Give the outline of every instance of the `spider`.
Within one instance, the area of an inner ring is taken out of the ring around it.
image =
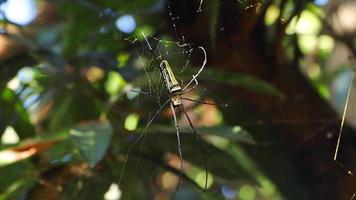
[[[194,90],[199,84],[197,78],[203,70],[206,65],[207,61],[207,55],[206,51],[202,46],[197,47],[203,52],[204,56],[204,60],[202,65],[199,69],[197,73],[193,75],[191,80],[184,86],[181,86],[178,81],[177,81],[168,61],[164,59],[160,56],[156,57],[154,52],[145,34],[141,32],[145,40],[150,52],[154,58],[159,70],[169,97],[160,107],[154,114],[147,124],[143,132],[132,145],[136,145],[145,135],[146,130],[163,109],[169,104],[171,110],[173,114],[173,118],[176,131],[177,141],[177,146],[178,152],[180,159],[180,174],[176,189],[178,190],[183,176],[184,167],[179,128],[177,121],[176,109],[180,109],[183,112],[187,119],[192,133],[197,141],[198,141],[199,147],[203,155],[203,159],[205,170],[205,183],[204,190],[207,190],[208,178],[208,166],[205,148],[204,147],[198,134],[182,102],[183,101],[190,101],[203,104],[212,105],[218,105],[214,103],[205,102],[197,100],[184,97],[182,95],[186,94]],[[151,95],[151,92],[146,92],[131,90],[131,91],[147,95]],[[225,107],[228,105],[227,104],[221,105]]]

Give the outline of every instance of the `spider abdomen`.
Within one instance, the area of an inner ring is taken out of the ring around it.
[[[170,95],[176,93],[181,92],[182,89],[175,77],[171,69],[167,60],[162,60],[162,61],[160,64],[160,70],[162,74],[164,81],[166,87]]]

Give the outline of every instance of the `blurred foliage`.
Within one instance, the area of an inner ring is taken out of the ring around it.
[[[37,1],[43,12],[33,24],[26,27],[18,27],[25,35],[8,32],[4,37],[20,37],[16,41],[27,49],[10,59],[0,60],[0,133],[3,138],[11,136],[7,128],[12,127],[19,140],[9,144],[3,139],[0,148],[0,199],[42,199],[46,197],[56,196],[62,199],[107,199],[109,188],[119,184],[121,199],[168,199],[168,195],[173,199],[281,199],[284,194],[287,199],[295,193],[294,199],[302,199],[304,188],[299,186],[292,169],[286,168],[291,178],[291,186],[298,189],[278,188],[269,177],[274,175],[264,173],[256,164],[244,148],[264,148],[242,124],[225,121],[224,116],[243,113],[238,118],[250,120],[241,103],[231,95],[228,88],[237,87],[245,91],[284,98],[284,94],[271,84],[250,75],[228,72],[214,68],[206,68],[199,77],[206,89],[198,90],[191,95],[198,100],[212,100],[217,103],[228,103],[229,107],[216,107],[209,113],[206,105],[190,104],[188,111],[197,122],[206,115],[216,116],[211,123],[200,122],[195,126],[205,148],[208,161],[209,181],[208,191],[203,191],[205,180],[203,155],[185,120],[179,120],[185,163],[185,174],[180,189],[175,191],[179,170],[175,129],[169,111],[164,111],[146,131],[147,122],[158,109],[157,96],[153,98],[130,91],[132,89],[146,91],[153,88],[155,92],[163,88],[163,84],[155,86],[146,79],[157,71],[144,72],[140,63],[152,62],[149,52],[140,50],[148,48],[140,31],[152,37],[170,40],[174,44],[161,42],[172,52],[178,48],[174,36],[161,30],[162,22],[170,30],[166,1],[147,0],[125,1]],[[333,37],[321,34],[323,9],[310,3],[297,9],[292,0],[283,8],[279,7],[279,1],[270,1],[264,20],[269,35],[280,18],[291,19],[283,40],[287,57],[294,59],[290,49],[296,46],[302,55],[312,54],[322,61],[326,60],[334,45]],[[301,70],[311,79],[312,83],[325,98],[329,97],[326,87],[327,81],[322,78],[326,71],[316,61],[300,56]],[[211,46],[215,46],[215,37],[218,30],[219,0],[207,0],[212,9],[205,9],[209,17],[209,30]],[[134,15],[137,21],[136,30],[131,34],[121,33],[115,26],[116,19],[124,14]],[[196,71],[195,64],[189,64],[183,71],[176,70],[179,80],[188,80]],[[179,66],[187,56],[181,53],[172,57],[172,66]],[[249,1],[235,1],[242,10],[249,6]],[[147,136],[131,149],[136,140],[144,131]],[[0,22],[5,28],[15,25],[4,19]],[[265,134],[263,128],[255,128],[257,135]],[[157,92],[158,98],[166,98],[164,92]],[[280,9],[285,9],[282,17]],[[308,67],[312,63],[314,68]]]

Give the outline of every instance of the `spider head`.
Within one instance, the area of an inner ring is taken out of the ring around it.
[[[177,106],[182,105],[182,103],[180,99],[180,96],[178,95],[173,95],[172,97],[171,95],[171,100],[173,104],[173,106]]]

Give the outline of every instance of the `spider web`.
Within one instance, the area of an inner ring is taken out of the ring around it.
[[[105,42],[112,42],[118,40],[125,40],[130,42],[135,48],[137,66],[143,75],[145,84],[138,86],[141,88],[147,88],[149,93],[159,107],[153,108],[152,112],[147,114],[147,119],[144,125],[150,125],[156,110],[161,108],[168,96],[165,90],[164,85],[157,66],[156,59],[164,59],[168,60],[174,73],[177,77],[182,86],[191,78],[192,72],[186,69],[193,68],[192,66],[200,66],[190,63],[191,57],[201,53],[196,52],[197,45],[188,43],[190,42],[180,32],[177,21],[191,17],[193,15],[198,15],[203,12],[207,12],[214,7],[219,6],[227,6],[220,3],[214,5],[206,6],[206,1],[202,0],[197,0],[197,7],[195,13],[189,13],[184,16],[175,16],[169,0],[167,7],[170,17],[161,23],[167,25],[166,21],[170,21],[170,25],[169,29],[177,35],[175,39],[168,37],[163,39],[162,34],[156,34],[162,27],[156,26],[157,29],[152,31],[144,37],[142,35],[143,31],[135,36],[122,38],[121,37],[105,39]],[[324,128],[340,119],[317,119],[307,120],[303,119],[289,120],[271,119],[267,121],[265,120],[244,121],[239,125],[244,126],[254,125],[258,124],[263,125],[310,123],[314,123],[318,124],[315,134],[326,134]],[[349,176],[354,176],[352,172],[337,162],[339,147],[342,147],[342,134],[348,108],[348,102],[351,93],[352,83],[350,83],[340,123],[340,129],[338,132],[338,138],[333,158],[335,162],[348,172]],[[243,6],[245,10],[256,8],[260,4],[252,5],[247,5],[242,1],[237,1],[236,3]],[[145,24],[143,17],[140,17],[140,11],[136,10],[135,14],[141,26]],[[85,29],[86,27],[76,26],[77,23],[73,21],[73,30]],[[217,30],[221,32],[232,25],[220,26]],[[307,141],[313,135],[306,138]],[[234,172],[233,172],[235,176],[240,176]],[[138,2],[133,1],[133,5]],[[143,148],[143,142],[140,148]],[[137,166],[140,165],[138,160]],[[93,35],[97,34],[93,31]],[[233,171],[231,168],[227,170]],[[150,48],[149,45],[151,45],[152,50]],[[351,199],[356,195],[354,194]],[[152,51],[154,52],[152,56]]]
[[[147,80],[148,90],[143,92],[143,94],[149,94],[159,106],[158,110],[162,109],[169,97],[163,93],[167,94],[167,91],[165,90],[163,81],[158,69],[159,62],[156,60],[167,60],[182,86],[187,82],[183,80],[190,80],[192,75],[195,74],[190,70],[190,75],[185,75],[186,68],[190,66],[190,59],[197,50],[201,49],[204,53],[202,64],[198,65],[197,70],[202,65],[204,66],[207,59],[204,48],[194,44],[189,43],[184,36],[185,35],[180,34],[179,28],[175,22],[175,21],[188,16],[189,15],[183,17],[174,15],[171,9],[171,3],[169,0],[167,7],[172,24],[173,33],[176,33],[176,41],[169,39],[163,39],[158,37],[160,36],[149,35],[143,31],[138,33],[138,35],[125,39],[133,44],[139,43],[140,48],[136,48],[137,56],[137,60],[139,60]],[[152,124],[153,120],[158,121],[156,113],[150,113],[144,131],[138,139],[142,139],[141,152],[145,141],[147,128]],[[227,165],[219,158],[215,157],[221,165],[223,165],[228,171],[241,180],[246,181],[237,173]],[[200,1],[198,8],[194,14],[197,14],[208,9],[202,9],[204,1]],[[128,152],[124,162],[126,163],[129,156]],[[221,102],[216,95],[212,95],[217,100]],[[252,8],[252,6],[248,6],[247,9]],[[137,170],[139,168],[137,163],[136,168]],[[124,173],[124,166],[121,176]],[[140,16],[137,21],[141,21]],[[254,187],[255,187],[252,183],[248,183]],[[206,89],[203,90],[209,93]],[[134,92],[141,92],[140,91],[132,91]],[[220,31],[224,30],[222,27]],[[139,163],[141,159],[136,162]],[[194,75],[192,81],[195,77]]]
[[[169,60],[173,60],[179,57],[178,61],[184,60],[184,63],[174,64],[175,74],[179,75],[186,70],[190,63],[189,62],[193,51],[192,44],[188,44],[184,36],[180,34],[179,28],[175,22],[175,21],[188,16],[174,16],[171,9],[172,4],[168,1],[168,10],[172,23],[172,28],[177,37],[177,41],[171,41],[152,36],[144,37],[145,42],[143,42],[144,45],[149,46],[153,43],[153,48],[154,54],[159,55],[154,58],[150,58],[145,68],[147,79],[149,83],[149,93],[157,94],[153,97],[157,103],[162,107],[161,99],[165,91],[163,83],[157,68],[154,64],[154,59],[159,58]],[[261,120],[242,122],[241,126],[256,125],[256,124],[263,125],[276,125],[306,123],[318,124],[314,134],[303,139],[308,140],[317,135],[323,133],[327,134],[324,129],[329,125],[340,120],[337,118],[334,119],[314,119],[308,120],[304,119],[286,120],[275,120],[271,119],[267,121],[265,120]],[[354,176],[352,171],[349,170],[337,161],[338,152],[342,139],[343,127],[345,122],[352,85],[352,81],[349,86],[340,123],[340,128],[337,134],[338,138],[333,158],[334,162],[344,170],[351,176]],[[210,8],[203,8],[204,1],[200,0],[197,10],[194,14],[198,14],[206,11]],[[152,54],[150,53],[151,47],[149,47],[149,50],[144,50],[139,57]],[[245,6],[246,10],[259,6],[260,4],[252,5]],[[240,177],[228,166],[225,166],[227,170],[231,171],[236,177]],[[223,32],[226,27],[219,27],[218,31]],[[184,78],[180,78],[181,85],[184,83]],[[175,67],[182,66],[180,71]],[[175,46],[172,48],[166,48],[171,45]],[[176,63],[176,61],[171,61],[168,63]],[[355,192],[351,198],[352,200],[355,196]],[[243,1],[239,3],[243,5]],[[179,49],[176,51],[171,49]],[[140,40],[136,38],[135,41]],[[166,95],[164,99],[168,98]],[[220,4],[215,6],[221,6]]]

